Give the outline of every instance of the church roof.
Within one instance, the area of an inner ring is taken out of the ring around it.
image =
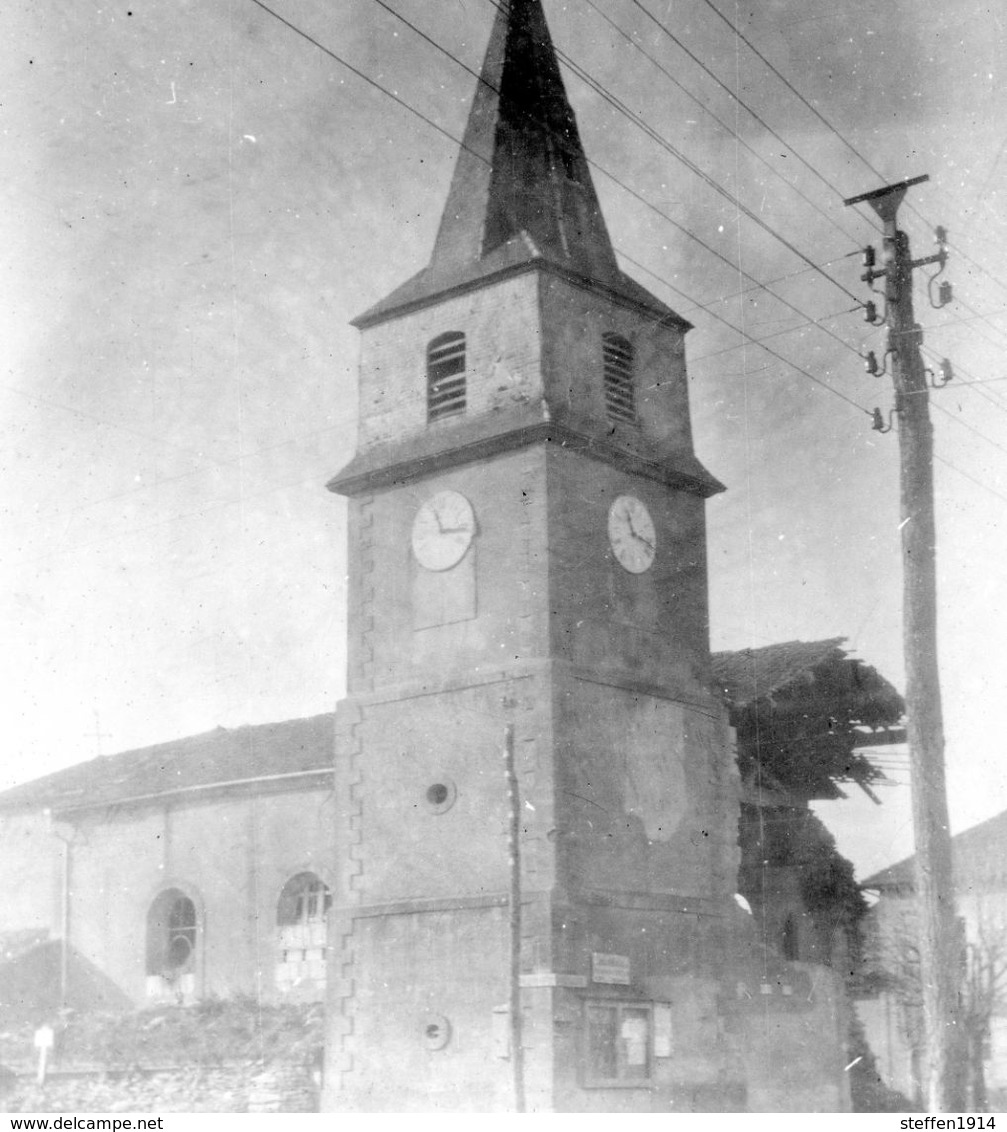
[[[722,690],[729,705],[746,706],[791,684],[835,653],[845,654],[839,647],[846,638],[839,637],[810,642],[790,641],[754,649],[713,653],[711,659],[715,681]]]
[[[555,271],[687,328],[687,323],[618,268],[576,123],[565,89],[540,0],[505,0],[499,5],[429,266],[354,321],[360,327],[504,273],[538,268]]]
[[[47,808],[57,811],[104,806],[217,787],[331,771],[334,757],[334,716],[330,713],[307,718],[227,729],[222,728],[145,748],[100,757],[59,771],[0,793],[0,811]]]

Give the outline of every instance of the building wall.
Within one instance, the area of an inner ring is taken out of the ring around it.
[[[815,964],[787,963],[776,966],[770,979],[763,975],[745,985],[744,996],[731,1004],[738,1012],[733,1016],[730,1031],[734,1053],[741,1061],[748,1084],[748,1112],[847,1112],[850,1107],[849,1079],[844,1066],[849,1009],[840,975],[830,969]],[[782,993],[789,985],[791,995]]]
[[[546,563],[543,538],[545,503],[544,455],[541,450],[526,450],[352,500],[349,509],[349,535],[354,551],[349,562],[351,599],[348,605],[348,681],[351,692],[408,682],[431,688],[467,678],[477,667],[484,670],[547,655]],[[447,571],[423,571],[411,550],[411,524],[420,505],[442,489],[462,492],[473,505],[477,526],[475,541],[463,560]]]
[[[199,800],[176,800],[167,805],[125,808],[79,815],[74,819],[70,884],[70,946],[107,976],[138,1005],[150,1001],[152,991],[147,972],[147,913],[154,899],[167,888],[177,888],[195,903],[197,915],[197,942],[192,981],[183,991],[187,999],[216,995],[260,994],[267,999],[281,997],[274,978],[280,950],[276,906],[284,883],[299,872],[312,871],[332,886],[331,796],[327,788],[262,794],[240,793]],[[323,987],[301,985],[300,994],[318,998]]]
[[[447,437],[453,425],[477,415],[487,415],[518,404],[542,400],[542,387],[538,327],[538,273],[531,272],[467,293],[369,328],[362,336],[359,387],[358,453],[363,453],[380,444],[403,441],[428,432],[426,408],[426,351],[428,343],[443,332],[460,331],[466,334],[466,368],[469,375],[467,409],[465,418],[447,418],[434,426]]]
[[[607,672],[684,695],[712,714],[723,710],[710,699],[706,684],[709,661],[704,502],[695,496],[558,448],[547,451],[549,582],[552,655],[601,674]],[[626,493],[638,497],[649,510],[656,529],[657,552],[651,567],[642,574],[631,574],[615,563],[607,535],[608,511],[615,498]]]
[[[59,841],[53,836],[51,822],[46,814],[37,812],[14,813],[0,815],[0,916],[0,934],[27,932],[33,930],[58,934],[60,929],[61,849]]]
[[[921,1025],[917,1013],[906,1008],[906,995],[884,990],[875,995],[857,1000],[856,1008],[885,1083],[912,1099],[919,1095],[926,1068],[920,1050],[913,1047],[921,1042]],[[970,885],[959,875],[956,910],[963,923],[966,940],[988,957],[1002,964],[1007,953],[1007,888]],[[875,970],[900,972],[899,940],[911,940],[917,928],[915,899],[910,888],[882,892],[869,917],[869,958]],[[996,1003],[985,1064],[986,1085],[991,1102],[995,1108],[1007,1102],[1007,1007],[1003,1002]]]
[[[605,433],[620,445],[646,455],[655,451],[693,453],[685,361],[684,332],[677,326],[658,323],[654,318],[556,277],[544,274],[540,278],[541,360],[545,393],[554,417],[596,433],[600,423]],[[629,341],[634,353],[637,424],[614,423],[608,419],[605,406],[603,372],[603,336],[615,332]]]

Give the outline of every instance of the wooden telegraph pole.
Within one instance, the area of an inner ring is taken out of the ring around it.
[[[928,373],[920,353],[922,333],[913,316],[912,271],[920,265],[946,262],[942,231],[938,230],[939,253],[913,262],[907,235],[896,227],[896,213],[908,188],[929,179],[924,175],[846,200],[845,205],[868,202],[884,223],[883,264],[875,270],[873,249],[866,250],[864,281],[884,280],[885,323],[889,333],[881,368],[873,354],[868,355],[867,372],[884,373],[890,357],[896,399],[887,427],[879,409],[874,409],[875,429],[886,433],[897,415],[900,456],[901,528],[903,568],[903,633],[906,675],[907,735],[909,747],[919,923],[919,945],[927,1066],[926,1101],[929,1112],[961,1112],[965,1103],[961,1032],[957,1017],[961,964],[961,944],[955,910],[944,760],[944,740],[937,655],[937,616],[933,482],[933,433],[929,414]],[[950,379],[950,367],[945,368],[943,381]]]

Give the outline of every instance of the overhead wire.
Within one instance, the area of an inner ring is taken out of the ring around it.
[[[409,112],[417,117],[437,132],[441,134],[458,146],[466,148],[462,140],[428,116],[424,114],[411,104],[352,64],[337,53],[333,51],[314,37],[297,26],[260,0],[250,0],[256,5],[290,30],[311,44],[359,78],[366,84],[377,90]],[[840,398],[855,408],[862,412],[870,414],[866,409],[841,392],[795,363],[777,352],[753,339],[743,331],[725,319],[719,316],[713,315],[720,321],[734,332],[741,334],[752,341],[755,344],[783,363]],[[205,513],[204,510],[190,513],[186,515],[174,517],[149,526],[159,526],[168,522],[179,521],[185,518]],[[273,491],[286,489],[286,487],[295,486],[304,481],[298,480],[279,487],[270,489],[266,492],[256,493],[256,495],[268,494]],[[211,510],[221,507],[225,507],[241,501],[235,500],[216,505],[212,508],[206,510]],[[95,544],[93,543],[82,544],[78,547],[70,548],[65,552],[72,552]],[[762,284],[757,280],[750,276],[745,276],[751,279],[754,287],[762,289]],[[444,49],[424,33],[424,38],[435,45],[443,52]],[[666,280],[662,281],[674,290],[685,297],[683,292],[676,288]],[[30,560],[35,561],[53,556],[51,554],[47,554],[36,558]],[[377,0],[382,6],[391,11],[388,5],[384,4],[382,0]],[[169,477],[168,483],[183,476]],[[242,454],[234,459],[239,460],[244,459],[246,454]],[[229,463],[232,461],[212,461],[218,464]],[[190,473],[186,473],[183,475],[195,475],[201,473],[197,471]],[[23,393],[23,391],[18,390],[14,387],[10,387],[16,392]],[[797,313],[803,314],[798,308],[794,308]],[[955,467],[948,462],[941,460],[953,468]],[[120,536],[112,536],[113,538],[124,537],[128,537],[125,535]],[[968,478],[973,479],[966,473],[962,473]],[[662,278],[654,273],[656,278]],[[63,552],[51,552],[54,554]],[[686,234],[691,236],[691,232]],[[150,529],[146,527],[142,530]],[[289,442],[281,442],[284,444]],[[466,67],[467,70],[472,70]]]
[[[863,305],[857,295],[829,274],[820,266],[730,191],[684,154],[640,116],[632,111],[621,101],[568,56],[558,51],[570,70],[643,131],[691,172],[730,203],[739,212],[768,233],[813,270],[852,299]]]
[[[391,97],[394,101],[463,148],[468,149],[463,141],[417,110],[409,103],[360,71],[291,22],[277,13],[261,0],[252,0],[256,5],[293,31],[363,79],[370,85]],[[711,317],[716,318],[734,332],[739,334],[800,374],[829,391],[859,411],[871,416],[870,411],[828,383],[779,353],[755,339],[745,331],[710,310]],[[648,207],[659,214],[690,238],[697,241],[708,251],[733,268],[737,267],[714,249],[679,224],[649,201],[597,163],[587,158],[589,164],[607,176]],[[423,37],[440,51],[466,70],[475,75],[475,72],[432,38],[423,33]],[[803,318],[809,324],[814,321],[802,310],[781,297],[770,291],[781,302]],[[822,330],[846,348],[859,355],[858,350],[826,327],[820,326]],[[758,289],[766,289],[764,284],[746,272],[741,272],[744,278],[749,279]],[[685,293],[665,279],[652,272],[657,277],[676,293],[688,298]],[[398,16],[393,9],[382,0],[375,0],[385,9]],[[495,7],[499,7],[497,0],[487,0]],[[476,156],[485,161],[482,156],[470,150]],[[403,18],[403,22],[412,27],[411,23]],[[952,420],[959,420],[950,414]],[[640,6],[638,0],[632,0]],[[476,75],[482,82],[481,76]]]
[[[861,154],[857,148],[828,121],[782,73],[741,31],[734,23],[709,0],[702,0],[731,30],[777,77],[860,161],[877,176],[883,180],[883,175]],[[633,4],[658,26],[663,33],[692,59],[741,106],[760,121],[763,126],[768,129],[768,125],[733,91],[711,70],[660,20],[650,12],[640,0],[632,0]],[[959,300],[960,305],[1001,334],[1006,333],[991,323],[988,316],[977,311],[966,302]],[[832,191],[841,196],[838,189],[808,163],[804,162]],[[1001,403],[1000,398],[987,394],[983,394],[987,400],[999,407],[1007,408],[1007,404]],[[628,41],[635,46],[645,57],[651,58],[632,38],[627,36]],[[972,427],[951,414],[951,418],[968,429]],[[774,131],[774,136],[789,148],[794,148]],[[922,215],[910,204],[910,210],[926,222]],[[585,0],[591,7],[595,8],[594,0]],[[966,262],[974,262],[965,256]],[[986,341],[992,341],[984,335]],[[851,297],[857,298],[850,291]],[[998,447],[996,442],[989,441]],[[874,220],[873,216],[868,218]]]
[[[733,128],[716,114],[640,44],[603,11],[594,0],[586,0],[587,4],[624,39],[655,66],[673,85],[681,91],[704,113],[716,122],[733,137],[777,178],[811,207],[847,239],[855,242],[855,237],[841,224],[770,163]],[[792,152],[810,171],[823,180],[822,175],[753,111],[746,107],[755,119],[786,148]],[[696,62],[705,67],[697,58]],[[736,98],[735,94],[725,87]]]
[[[633,4],[710,77],[738,104],[784,145],[835,194],[842,198],[842,194],[829,180],[794,150],[793,146],[772,129],[757,113],[726,84],[660,20],[639,0],[632,0]],[[822,122],[872,172],[883,181],[883,176],[801,93],[710,0],[702,0],[737,36]],[[651,56],[630,36],[624,37],[647,58],[653,60]],[[961,304],[992,326],[988,318],[975,311],[967,304]],[[1000,399],[987,395],[987,400],[997,404]],[[923,220],[922,216],[910,203],[911,210]],[[589,5],[597,10],[593,0],[585,0]],[[867,217],[873,224],[877,219],[872,215]],[[617,27],[606,15],[606,21]]]
[[[698,243],[708,252],[723,262],[733,270],[738,269],[736,265],[707,243],[679,223],[603,166],[585,155],[588,164],[610,179],[625,191],[672,225],[690,239]],[[806,370],[768,348],[762,347],[814,382],[829,390],[852,406],[869,415],[869,411],[827,383],[811,374]],[[424,39],[456,64],[482,82],[487,82],[481,75],[458,58],[441,44],[425,33],[421,33]],[[747,272],[742,272],[743,277],[749,280],[757,287],[765,290],[803,319],[811,321],[807,313],[766,287],[763,283]],[[385,10],[389,12],[412,30],[415,26],[382,0],[374,0]],[[824,331],[845,347],[857,354],[856,348],[823,326]],[[486,163],[486,159],[456,138],[452,138],[456,143]],[[737,333],[745,333],[722,317],[712,315]],[[251,0],[259,7],[272,14],[272,9],[261,0]],[[298,27],[284,18],[278,17],[287,27],[299,33]],[[341,63],[341,58],[326,48],[321,49]],[[499,10],[498,0],[486,0],[490,5]],[[408,109],[410,105],[395,95],[395,100]],[[304,38],[318,46],[318,41],[305,34]],[[665,279],[666,284],[678,293],[684,294]],[[819,265],[809,264],[817,270]],[[538,121],[538,125],[548,125]],[[637,120],[630,114],[631,120]],[[381,85],[372,83],[382,89]]]
[[[742,32],[711,0],[701,0],[749,49],[799,100],[802,104],[876,176],[884,182],[884,176],[790,81]],[[957,245],[948,240],[948,246],[953,248],[961,258],[985,274],[1006,291],[1007,284],[991,271],[970,257]],[[906,206],[917,218],[930,226],[926,218],[911,201],[907,201]],[[649,15],[651,19],[655,19],[638,0],[631,1]]]
[[[678,47],[765,130],[785,147],[818,179],[824,184],[842,201],[842,195],[835,185],[808,161],[787,141],[776,131],[726,83],[678,37],[639,0],[630,0],[669,39]]]

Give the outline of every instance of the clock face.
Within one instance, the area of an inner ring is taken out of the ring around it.
[[[476,528],[474,510],[466,497],[455,491],[446,490],[437,493],[420,507],[413,522],[411,539],[413,552],[418,562],[429,571],[444,571],[457,564],[465,555],[474,537]]]
[[[655,558],[657,542],[656,531],[651,517],[645,505],[633,495],[623,495],[616,498],[609,509],[608,520],[608,532],[611,548],[618,562],[628,571],[635,574],[643,573],[650,567]]]

